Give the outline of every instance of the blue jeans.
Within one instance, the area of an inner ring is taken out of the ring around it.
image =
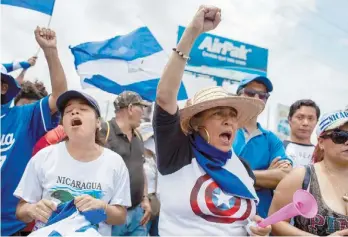
[[[159,216],[156,216],[158,217],[153,220],[150,220],[147,225],[148,232],[149,236],[159,236],[158,231]]]
[[[144,213],[144,211],[139,204],[138,206],[133,209],[127,211],[126,223],[122,224],[123,225],[112,226],[112,236],[147,236],[148,234],[147,226],[146,226],[139,225]]]

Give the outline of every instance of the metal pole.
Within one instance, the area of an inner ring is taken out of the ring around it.
[[[105,121],[107,121],[107,118],[109,109],[109,105],[110,101],[108,99],[107,104],[107,105],[105,117]]]

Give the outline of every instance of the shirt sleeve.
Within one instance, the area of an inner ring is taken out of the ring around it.
[[[42,159],[41,158],[46,154],[44,153],[40,152],[34,156],[29,162],[27,165],[22,177],[14,193],[14,196],[22,199],[29,203],[36,203],[42,199],[43,190],[42,185],[42,177],[40,169]]]
[[[292,159],[290,159],[286,153],[284,146],[284,145],[280,139],[273,133],[270,133],[270,138],[271,144],[270,148],[271,160],[272,162],[275,158],[280,157],[280,160],[288,160],[293,166],[293,162]]]
[[[26,105],[27,112],[29,116],[30,123],[29,130],[31,133],[35,141],[37,141],[46,133],[57,126],[58,126],[59,121],[60,117],[58,113],[51,115],[51,111],[49,105],[49,96],[48,96],[32,104]]]
[[[118,205],[127,207],[131,207],[132,206],[131,201],[130,181],[128,169],[127,168],[121,157],[117,157],[122,160],[121,161],[121,165],[116,165],[117,169],[115,173],[114,184],[114,194],[111,199],[109,204],[112,205]]]
[[[184,134],[181,129],[179,111],[177,111],[173,116],[163,109],[157,104],[155,104],[154,116],[153,121],[154,132],[154,136],[156,147],[157,163],[159,172],[163,175],[165,175],[173,173],[185,166],[191,163],[192,159],[192,153],[191,146],[189,141],[189,137]]]
[[[23,61],[19,62],[15,61],[16,62],[2,64],[6,69],[8,73],[16,70],[19,69],[24,68],[22,69],[27,69],[31,66],[27,61]]]
[[[52,145],[57,143],[63,140],[66,136],[64,129],[62,125],[60,125],[48,132],[47,133],[45,136],[46,139],[48,144]]]
[[[39,151],[44,148],[51,145],[56,144],[62,141],[66,136],[64,129],[62,125],[59,125],[59,126],[46,133],[43,137],[41,137],[34,147],[33,150],[33,156]]]

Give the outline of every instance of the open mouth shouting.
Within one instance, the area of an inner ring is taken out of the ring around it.
[[[82,125],[82,120],[81,119],[76,117],[77,118],[73,118],[71,121],[71,126],[74,127],[80,127],[78,126]]]
[[[224,131],[226,132],[222,132],[219,136],[220,139],[224,145],[230,145],[232,138],[232,132],[230,131]]]

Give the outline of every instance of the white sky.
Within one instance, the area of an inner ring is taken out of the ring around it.
[[[117,0],[57,0],[50,27],[56,31],[58,38],[58,45],[60,57],[67,76],[69,89],[79,89],[81,84],[74,68],[73,58],[68,47],[89,41],[102,40],[121,34],[129,33],[132,27],[144,23],[149,27],[165,50],[169,53],[176,43],[178,25],[187,25],[200,4],[214,4],[222,8],[222,22],[215,31],[211,33],[259,46],[269,49],[268,75],[274,85],[274,90],[266,107],[271,107],[270,116],[274,118],[274,110],[277,103],[288,105],[298,99],[310,98],[316,101],[320,106],[323,112],[343,108],[348,104],[348,29],[347,25],[348,17],[344,9],[348,9],[348,1],[342,0],[227,0],[145,0],[129,0],[125,1]],[[33,34],[36,25],[45,26],[48,22],[49,17],[40,13],[15,7],[1,5],[1,62],[26,59],[35,54],[38,49]],[[49,91],[51,90],[47,65],[41,52],[36,66],[28,71],[26,79],[31,80],[38,79],[44,82]],[[96,89],[87,90],[98,99],[102,109],[102,114],[106,113],[107,101],[112,101],[115,96]],[[205,86],[214,85],[213,81],[206,79],[185,77],[185,81],[190,81],[196,85]],[[267,109],[260,118],[261,123],[266,126],[267,122]],[[191,97],[198,87],[189,86],[188,90]],[[112,115],[112,102],[110,106],[108,117]]]

